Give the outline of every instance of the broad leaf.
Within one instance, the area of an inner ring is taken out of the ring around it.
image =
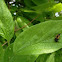
[[[25,31],[20,34],[16,39],[14,43],[14,48],[13,46],[14,52],[15,53],[19,55],[32,55],[30,54],[34,55],[32,54],[37,54],[50,53],[56,51],[61,48],[62,48],[62,37],[61,39],[62,35],[62,32],[61,34],[62,30],[62,21],[60,20],[55,21],[57,20],[50,20],[45,22],[44,22],[31,27]],[[59,34],[60,32],[60,38],[58,42],[54,42],[56,41],[54,40],[57,34]]]
[[[6,4],[5,4],[4,0],[0,0],[0,35],[3,37],[8,41],[10,41],[13,36],[14,30],[14,24],[13,19],[11,14],[7,8]]]

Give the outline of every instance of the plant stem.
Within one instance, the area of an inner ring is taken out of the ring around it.
[[[10,44],[10,42],[8,42],[8,47]]]
[[[9,42],[5,42],[2,46],[3,46]]]

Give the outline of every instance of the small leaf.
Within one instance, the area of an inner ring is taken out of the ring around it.
[[[57,21],[55,20],[51,20],[44,22],[31,27],[25,31],[20,34],[16,39],[14,43],[14,48],[13,46],[14,52],[15,53],[19,55],[30,55],[37,54],[50,53],[58,50],[58,49],[62,48],[62,37],[61,39],[62,36],[62,32],[61,34],[62,30],[62,21],[58,20]],[[60,32],[60,37],[59,42],[55,42],[55,40],[54,40],[57,34],[59,34]]]
[[[26,30],[28,28],[30,27],[28,26],[32,26],[32,22],[30,25],[27,24],[30,23],[29,20],[23,17],[18,17],[17,20],[17,22],[20,28],[26,25],[26,27],[21,29],[24,30]]]
[[[20,16],[22,17],[18,17],[17,20],[17,21],[19,24],[19,26],[21,22],[22,24],[22,22],[27,24],[31,22],[30,21],[24,17]],[[32,23],[29,25],[32,26]]]
[[[15,30],[16,32],[15,33],[16,37],[22,32],[22,28],[21,30],[19,26],[16,20],[15,21]],[[17,30],[17,28],[18,30],[19,28],[20,30],[16,31]]]
[[[55,53],[55,62],[62,62],[62,49],[61,49],[57,51]]]
[[[53,53],[47,58],[46,62],[55,62],[55,53]]]
[[[36,12],[27,8],[21,8],[21,11],[31,13]]]
[[[46,62],[47,58],[51,55],[49,54],[42,54],[41,56],[40,54],[36,61],[37,62]]]

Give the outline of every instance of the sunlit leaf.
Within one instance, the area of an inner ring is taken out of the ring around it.
[[[19,55],[26,55],[37,54],[50,53],[56,51],[61,48],[62,48],[62,37],[61,39],[62,35],[61,31],[62,33],[62,21],[58,20],[57,21],[55,20],[49,20],[49,21],[38,24],[34,26],[33,26],[20,34],[16,39],[14,43],[14,48],[13,46],[14,52],[15,53]],[[59,34],[60,32],[61,36],[60,37],[59,42],[55,42],[55,40],[54,40],[57,34]]]
[[[56,12],[60,12],[62,9],[62,3],[59,3],[50,8],[50,11]]]
[[[4,37],[7,41],[11,41],[9,40],[13,37],[14,29],[14,24],[13,19],[11,14],[7,8],[5,3],[4,0],[1,0],[0,3],[0,35]]]

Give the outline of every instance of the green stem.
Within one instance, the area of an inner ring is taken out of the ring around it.
[[[8,42],[8,47],[10,44],[10,42]]]

